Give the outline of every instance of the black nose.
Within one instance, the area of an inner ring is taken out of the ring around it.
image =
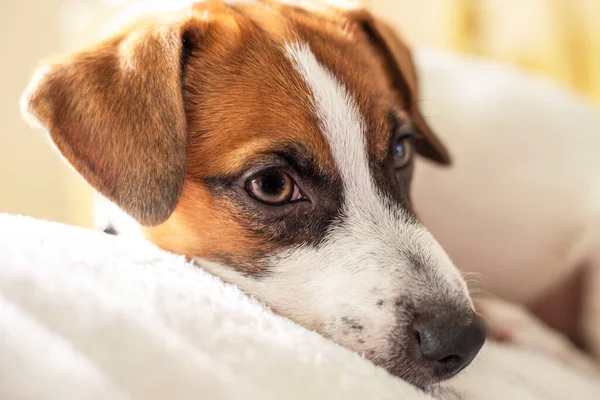
[[[461,315],[451,315],[441,316],[422,322],[417,321],[414,326],[422,356],[433,367],[434,373],[439,379],[448,379],[470,364],[485,342],[486,335],[483,322],[473,313],[467,316]]]

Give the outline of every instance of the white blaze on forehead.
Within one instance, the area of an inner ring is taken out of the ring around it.
[[[372,186],[367,157],[364,121],[352,97],[332,73],[321,65],[307,45],[295,42],[286,46],[287,54],[302,77],[311,90],[314,100],[315,111],[328,142],[344,183],[346,191],[354,192],[352,182],[360,182],[361,186],[365,184]]]
[[[367,217],[391,228],[397,233],[398,220],[406,221],[407,216],[404,211],[396,207],[388,207],[389,200],[382,195],[375,184],[370,171],[365,133],[366,124],[352,96],[333,74],[320,63],[306,44],[296,43],[286,45],[287,55],[308,86],[313,96],[313,107],[342,179],[345,199],[344,210],[350,218],[360,220]],[[351,223],[360,222],[352,219]]]

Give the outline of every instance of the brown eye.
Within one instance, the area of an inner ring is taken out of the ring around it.
[[[281,205],[290,201],[297,200],[299,196],[299,191],[291,177],[287,174],[280,171],[274,171],[262,172],[250,179],[246,185],[247,191],[257,200],[269,205]]]
[[[411,150],[411,146],[409,138],[412,137],[409,135],[398,135],[394,140],[392,144],[392,154],[393,158],[394,168],[400,169],[407,165],[411,158],[412,151]]]

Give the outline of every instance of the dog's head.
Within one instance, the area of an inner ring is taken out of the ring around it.
[[[414,156],[418,153],[438,163],[449,164],[449,155],[425,122],[418,109],[417,82],[409,50],[388,26],[362,10],[308,9],[266,2],[232,5],[214,2],[196,4],[185,14],[143,21],[91,48],[41,69],[24,97],[26,111],[47,130],[61,153],[92,186],[143,225],[147,237],[163,248],[196,259],[201,266],[260,299],[281,314],[358,352],[420,387],[450,377],[471,362],[485,339],[462,278],[443,250],[413,214],[409,192]]]

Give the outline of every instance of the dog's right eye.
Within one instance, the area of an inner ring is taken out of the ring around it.
[[[285,204],[294,201],[302,199],[303,195],[299,188],[291,177],[286,173],[276,170],[265,171],[260,172],[249,179],[246,184],[246,189],[253,198],[263,203],[276,206]]]

